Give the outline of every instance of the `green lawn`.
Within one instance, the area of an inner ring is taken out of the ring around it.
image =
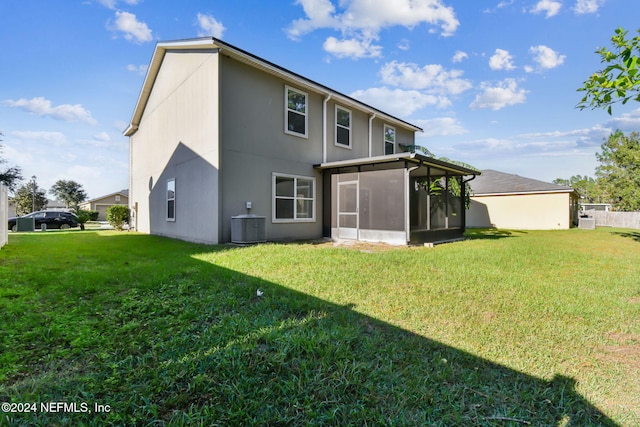
[[[524,426],[640,426],[640,231],[597,229],[546,232],[474,231],[466,241],[427,248],[393,248],[380,245],[335,246],[330,243],[268,244],[245,247],[200,245],[133,233],[109,231],[10,233],[9,245],[0,250],[0,402],[16,403],[0,411],[0,425],[185,425]]]

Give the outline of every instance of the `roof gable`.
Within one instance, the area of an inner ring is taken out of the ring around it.
[[[474,180],[469,182],[474,195],[522,194],[533,193],[570,193],[575,191],[572,188],[512,174],[487,169],[482,171],[481,175],[477,176]]]
[[[414,132],[423,131],[420,127],[393,116],[339,92],[329,88],[250,53],[212,37],[162,42],[157,43],[155,50],[128,128],[124,132],[124,136],[131,136],[137,131],[145,108],[166,52],[171,50],[194,51],[208,51],[221,53],[262,71],[279,77],[290,83],[294,83],[307,90],[315,92],[339,101],[345,105],[381,118],[394,125],[405,128]]]

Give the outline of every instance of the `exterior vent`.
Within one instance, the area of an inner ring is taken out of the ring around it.
[[[265,232],[265,216],[249,215],[239,215],[231,217],[231,240],[233,243],[246,244],[264,242],[266,241]]]

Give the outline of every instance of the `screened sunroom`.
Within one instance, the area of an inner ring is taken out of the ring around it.
[[[372,242],[382,242],[399,245],[429,243],[462,239],[465,228],[465,182],[478,175],[478,171],[416,153],[406,153],[325,163],[315,166],[323,172],[323,232],[326,237],[339,240],[345,239]]]

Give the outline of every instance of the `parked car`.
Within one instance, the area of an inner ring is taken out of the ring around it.
[[[77,216],[73,213],[61,211],[38,211],[19,217],[22,218],[34,218],[35,222],[35,228],[39,230],[44,223],[48,229],[67,229],[71,227],[78,227],[79,224]],[[18,217],[12,217],[8,219],[8,228],[13,231],[17,231],[17,221]]]

